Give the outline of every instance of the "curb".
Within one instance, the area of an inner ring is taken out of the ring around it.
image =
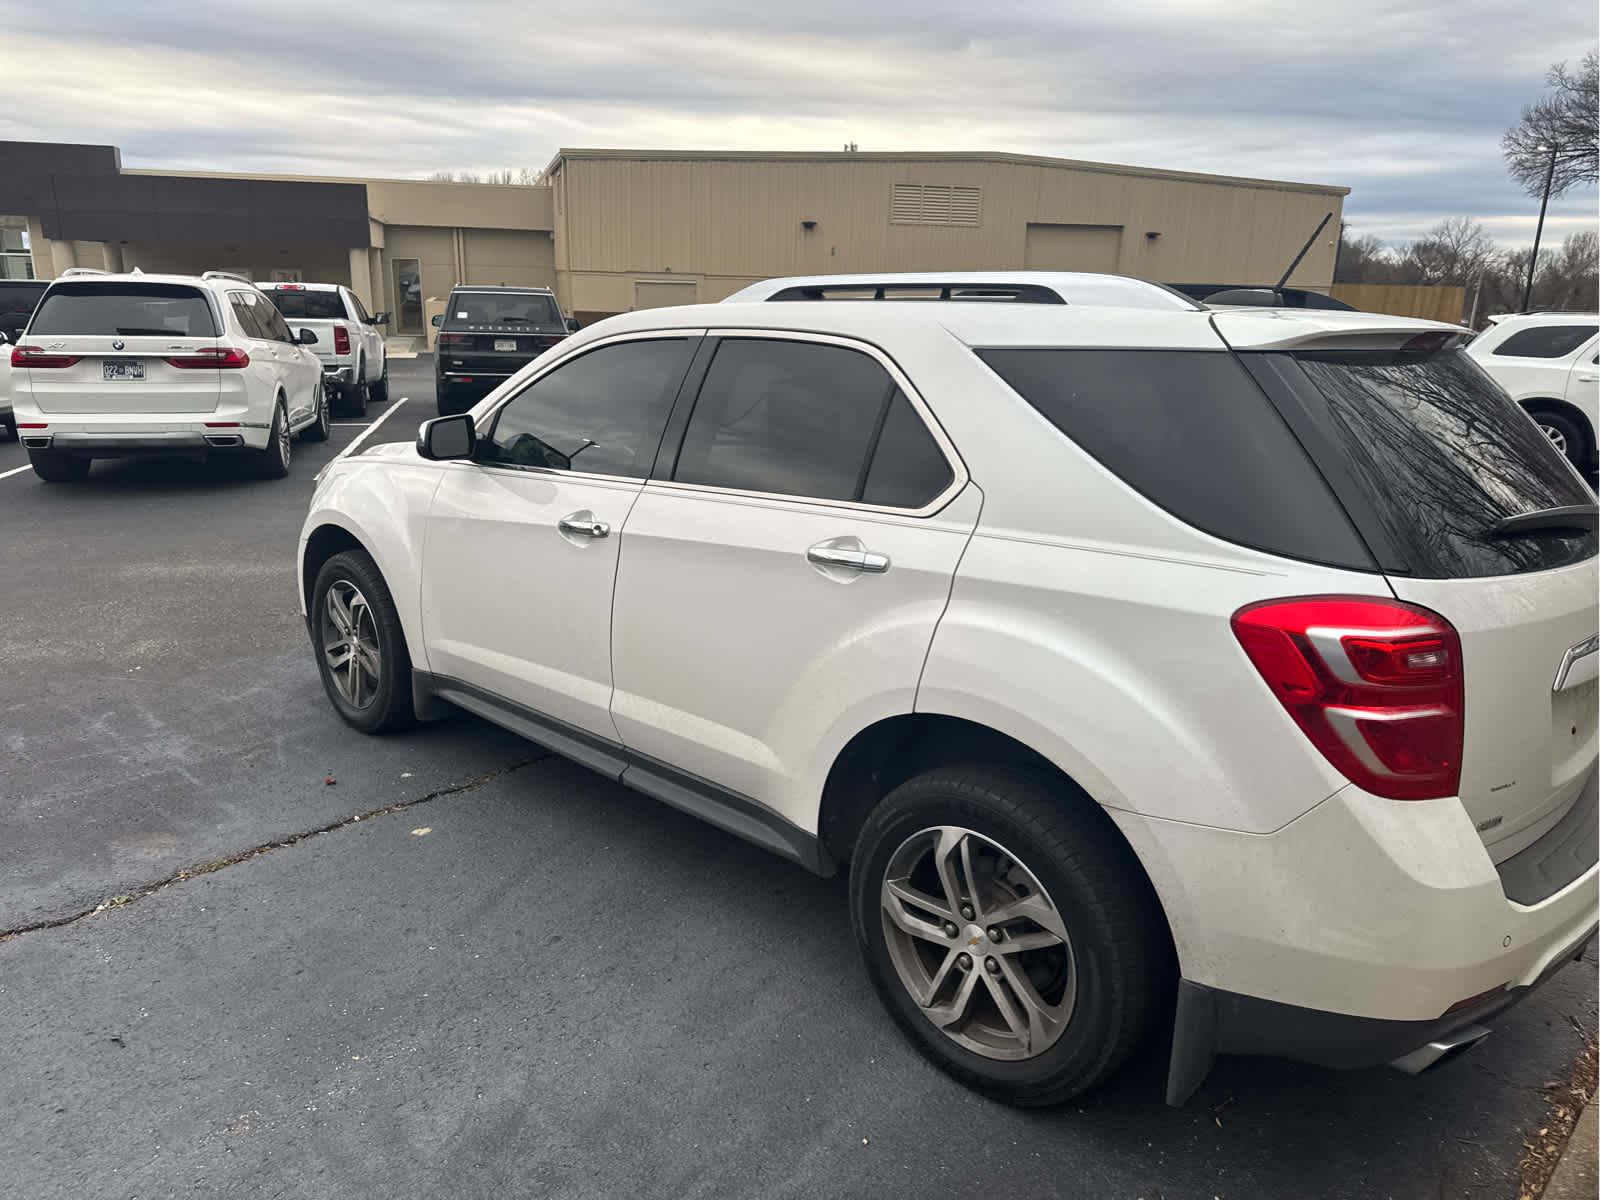
[[[1555,1169],[1542,1195],[1544,1200],[1593,1200],[1600,1191],[1600,1171],[1597,1167],[1597,1155],[1600,1151],[1600,1115],[1592,1102],[1580,1114]]]

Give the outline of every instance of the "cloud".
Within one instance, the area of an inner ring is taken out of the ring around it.
[[[1387,0],[1292,6],[1277,0],[1132,0],[1116,5],[974,5],[946,0],[817,0],[802,6],[710,0],[596,0],[583,4],[392,0],[377,15],[363,6],[280,0],[266,7],[221,0],[205,5],[61,0],[8,15],[1,94],[11,137],[116,143],[129,167],[422,177],[434,170],[540,166],[562,145],[737,149],[833,149],[850,140],[869,150],[1001,150],[1351,186],[1345,218],[1360,230],[1402,240],[1451,214],[1480,217],[1508,244],[1530,239],[1535,205],[1504,179],[1500,133],[1541,90],[1549,64],[1579,57],[1596,36],[1588,0],[1555,0],[1540,7],[1538,21],[1499,0],[1426,0],[1398,10]],[[1554,204],[1550,232],[1594,226],[1593,192]]]

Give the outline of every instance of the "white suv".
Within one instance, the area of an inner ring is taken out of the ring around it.
[[[424,424],[417,445],[379,446],[330,466],[313,497],[300,542],[300,597],[332,707],[356,729],[379,732],[461,706],[821,873],[849,864],[853,929],[887,1010],[931,1059],[981,1091],[1020,1104],[1058,1103],[1103,1079],[1175,1003],[1168,1099],[1189,1096],[1218,1052],[1276,1054],[1342,1067],[1391,1062],[1414,1072],[1474,1043],[1488,1020],[1579,954],[1596,926],[1596,507],[1581,478],[1458,350],[1459,328],[1356,312],[1204,308],[1153,285],[1099,276],[995,276],[773,281],[723,304],[640,311],[597,323],[534,362],[470,410]]]
[[[294,334],[265,295],[248,280],[214,271],[199,277],[76,271],[67,273],[46,291],[11,356],[11,383],[17,429],[36,473],[48,482],[84,479],[93,459],[155,455],[242,454],[267,475],[281,477],[289,471],[292,435],[325,441],[330,426],[320,364],[308,347],[318,340],[309,329]]]
[[[1492,324],[1473,340],[1466,352],[1531,415],[1546,435],[1581,471],[1596,467],[1596,429],[1600,427],[1600,317],[1594,313],[1552,312],[1490,317]]]

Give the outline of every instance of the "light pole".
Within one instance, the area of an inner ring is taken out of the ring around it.
[[[1553,179],[1553,174],[1559,150],[1559,145],[1542,146],[1538,149],[1549,151],[1550,156],[1543,188],[1541,204],[1520,311],[1527,312],[1529,308],[1534,280],[1538,251]]]

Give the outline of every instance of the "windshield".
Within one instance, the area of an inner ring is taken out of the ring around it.
[[[1531,528],[1512,534],[1496,527],[1508,519],[1539,510],[1594,504],[1595,496],[1522,410],[1459,349],[1427,354],[1400,351],[1301,353],[1294,358],[1324,398],[1335,420],[1329,425],[1342,445],[1357,486],[1371,498],[1376,518],[1417,575],[1442,579],[1502,575],[1555,568],[1591,558],[1596,554],[1596,535],[1567,528]]]
[[[274,289],[265,291],[283,317],[294,319],[348,319],[343,300],[337,291],[307,291]]]
[[[496,326],[563,327],[553,296],[543,293],[485,291],[481,292],[457,292],[450,299],[444,328],[460,328]]]
[[[196,288],[168,284],[110,283],[73,283],[53,285],[39,306],[29,327],[29,335],[91,335],[102,334],[217,337],[217,329],[206,296]]]

